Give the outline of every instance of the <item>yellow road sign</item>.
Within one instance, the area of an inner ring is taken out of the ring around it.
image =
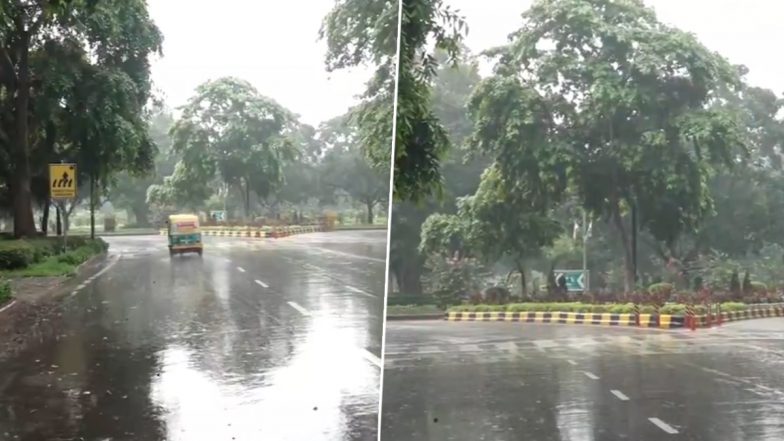
[[[50,164],[49,168],[50,190],[50,196],[54,199],[67,199],[76,197],[77,179],[77,171],[76,164]]]

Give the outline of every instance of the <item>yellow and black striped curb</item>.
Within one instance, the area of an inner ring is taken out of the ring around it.
[[[201,233],[206,236],[233,237],[262,238],[276,238],[287,237],[292,235],[309,233],[326,231],[325,228],[318,226],[303,226],[301,227],[285,227],[277,229],[215,229],[208,227],[202,228]],[[158,231],[160,235],[165,236],[169,234],[165,228]]]
[[[447,312],[445,319],[451,321],[504,321],[536,323],[582,324],[617,326],[636,326],[635,314],[591,313],[557,312]],[[650,314],[640,314],[640,327],[648,327],[669,329],[683,327],[684,318],[665,314],[660,315]]]
[[[784,317],[784,306],[779,305],[775,306],[754,306],[747,310],[743,311],[721,312],[721,318],[722,322],[727,322],[763,318],[780,317]],[[715,325],[718,318],[716,315],[712,315],[710,323],[709,323],[707,314],[694,317],[696,318],[698,327],[707,327],[711,325]]]

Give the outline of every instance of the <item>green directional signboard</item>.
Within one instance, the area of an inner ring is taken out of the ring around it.
[[[554,273],[556,281],[563,275],[565,277],[567,290],[571,292],[580,292],[584,291],[588,283],[589,273],[588,271],[583,272],[583,270],[555,270]]]

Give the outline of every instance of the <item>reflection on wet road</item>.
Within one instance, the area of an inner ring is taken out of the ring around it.
[[[784,318],[737,322],[712,330],[678,332],[598,327],[501,323],[387,322],[381,434],[382,441],[461,440],[613,441],[618,440],[650,441],[669,440],[710,441],[776,441],[784,439]]]
[[[385,231],[302,235],[279,241],[207,238],[204,256],[188,255],[169,258],[163,237],[118,237],[109,239],[116,264],[65,300],[59,329],[21,355],[0,365],[0,439],[39,440],[103,439],[122,440],[375,440],[377,422],[384,279]]]

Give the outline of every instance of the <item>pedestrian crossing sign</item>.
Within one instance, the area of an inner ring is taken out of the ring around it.
[[[76,173],[77,171],[76,164],[70,163],[68,164],[58,163],[49,165],[50,195],[52,199],[72,199],[76,197],[77,179]]]

